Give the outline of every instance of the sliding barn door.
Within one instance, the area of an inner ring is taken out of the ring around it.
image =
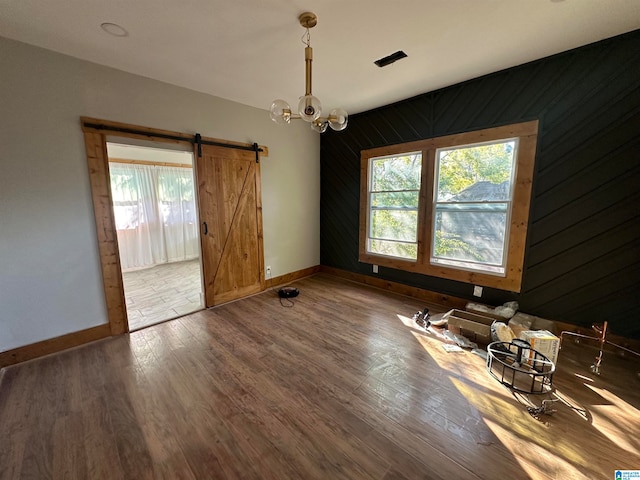
[[[202,145],[202,156],[196,155],[197,176],[199,196],[199,209],[201,224],[202,254],[205,290],[205,302],[207,307],[220,304],[259,292],[264,289],[260,170],[254,152],[230,148]]]

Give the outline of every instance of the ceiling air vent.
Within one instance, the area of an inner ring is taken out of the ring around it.
[[[382,58],[373,62],[379,67],[384,67],[393,63],[403,58],[407,57],[406,53],[400,50],[392,54]]]

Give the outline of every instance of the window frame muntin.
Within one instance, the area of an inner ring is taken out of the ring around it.
[[[472,284],[516,292],[521,290],[525,248],[531,199],[531,192],[539,123],[537,119],[503,126],[431,138],[417,141],[379,147],[361,151],[360,205],[359,230],[359,262],[371,264]],[[432,211],[435,175],[434,166],[436,149],[468,144],[474,144],[518,137],[518,144],[515,178],[512,184],[513,194],[512,198],[513,206],[510,220],[510,236],[507,251],[506,276],[502,277],[476,271],[468,271],[442,265],[430,265],[431,236],[432,224]],[[394,257],[373,254],[366,252],[368,213],[367,191],[368,187],[368,160],[373,157],[394,156],[416,151],[422,151],[422,172],[419,202],[418,231],[418,257],[416,262]]]

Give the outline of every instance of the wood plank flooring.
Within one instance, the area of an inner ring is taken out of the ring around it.
[[[601,377],[589,373],[595,351],[569,342],[561,352],[554,383],[564,402],[555,402],[556,413],[537,420],[527,412],[524,398],[515,397],[486,373],[483,359],[471,353],[445,353],[439,339],[410,322],[411,314],[425,306],[417,301],[321,274],[294,283],[302,291],[292,308],[283,308],[273,291],[48,357],[4,369],[0,374],[0,479],[55,478],[102,479],[499,479],[613,479],[615,469],[640,469],[640,385],[638,361],[605,355]]]

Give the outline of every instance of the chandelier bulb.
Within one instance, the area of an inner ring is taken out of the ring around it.
[[[275,123],[280,124],[289,124],[291,119],[291,108],[289,104],[285,101],[280,99],[276,99],[272,104],[270,110],[270,117]]]
[[[304,121],[311,122],[319,118],[322,112],[322,108],[319,99],[312,95],[306,95],[300,98],[298,108],[298,112],[300,116]]]
[[[338,108],[332,110],[329,115],[328,120],[329,126],[335,131],[340,131],[344,130],[347,126],[348,120],[348,115],[346,111],[342,108]]]

